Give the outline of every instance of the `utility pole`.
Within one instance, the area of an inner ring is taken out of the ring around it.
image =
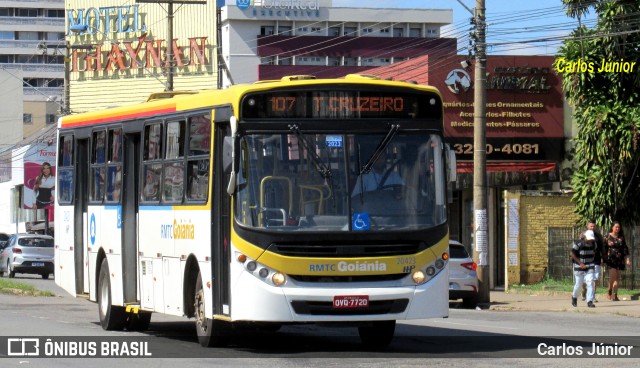
[[[173,58],[173,21],[174,15],[173,2],[172,0],[168,0],[168,8],[167,12],[168,26],[168,40],[166,56],[168,65],[167,64],[168,69],[167,80],[166,84],[165,91],[173,91],[174,84],[173,81],[174,68],[173,67],[174,63]]]
[[[476,4],[474,18],[476,39],[474,89],[474,135],[473,146],[474,152],[473,197],[474,219],[473,223],[474,241],[474,259],[478,265],[477,272],[479,288],[478,293],[480,303],[490,303],[489,284],[489,256],[487,197],[486,152],[486,45],[485,0],[476,0]]]
[[[167,76],[165,91],[169,92],[174,90],[174,72],[173,39],[173,34],[174,4],[200,4],[202,5],[207,4],[207,0],[136,0],[136,3],[153,3],[158,4],[163,3],[167,3],[167,45],[166,54]]]

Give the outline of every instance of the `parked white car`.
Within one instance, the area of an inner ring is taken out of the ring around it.
[[[15,273],[40,274],[43,279],[48,279],[50,275],[54,272],[54,238],[48,235],[28,234],[16,234],[11,236],[4,246],[1,246],[0,257],[0,274],[4,274],[11,278],[15,277]]]
[[[449,240],[449,255],[450,253],[449,265],[450,269],[449,274],[449,299],[452,300],[462,299],[464,307],[471,308],[476,307],[478,296],[478,281],[476,271],[477,265],[473,260],[463,245],[456,240]]]

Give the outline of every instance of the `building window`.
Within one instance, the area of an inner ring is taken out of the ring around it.
[[[403,33],[404,33],[402,28],[394,28],[393,31],[393,36],[396,37],[403,37]]]
[[[278,34],[284,36],[291,36],[292,34],[292,28],[289,26],[279,26],[278,29]]]
[[[28,113],[24,113],[26,114],[23,114],[23,124],[32,124],[33,122],[32,118],[32,114]]]
[[[15,32],[11,31],[0,31],[0,40],[14,40],[15,38]]]
[[[380,62],[385,63],[390,63],[390,59],[388,58],[382,58],[381,57]]]
[[[52,124],[56,123],[56,115],[54,114],[46,114],[46,124]]]
[[[18,31],[17,34],[17,40],[26,40],[35,41],[39,40],[39,36],[38,32],[22,31]]]
[[[64,18],[65,16],[65,11],[62,9],[50,9],[46,10],[46,17],[55,18]]]
[[[10,17],[14,16],[14,8],[3,8],[1,9],[0,10],[0,16],[5,16]]]
[[[298,30],[300,32],[308,32],[308,27],[299,27]]]
[[[311,32],[320,32],[321,30],[321,28],[319,27],[311,27]]]
[[[410,37],[421,37],[421,29],[419,28],[411,28],[409,34]]]
[[[344,31],[343,35],[346,36],[355,36],[357,31],[356,27],[344,27]]]
[[[371,28],[363,28],[362,31],[362,33],[372,33],[373,31],[373,29]]]
[[[16,16],[19,17],[38,17],[38,9],[26,8],[19,8],[17,9],[16,10]]]
[[[386,34],[390,33],[390,29],[388,28],[384,28],[380,30],[380,33],[384,33]]]
[[[340,27],[330,27],[328,31],[329,36],[339,36],[340,34]]]
[[[261,26],[261,31],[260,35],[273,35],[274,33],[274,27],[272,26]]]

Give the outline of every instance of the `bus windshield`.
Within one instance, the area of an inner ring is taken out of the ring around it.
[[[439,136],[426,131],[403,132],[392,129],[389,133],[364,134],[312,133],[299,130],[294,126],[289,133],[247,134],[241,138],[241,154],[237,196],[235,202],[235,221],[246,227],[277,231],[361,231],[416,230],[435,226],[446,222],[446,193],[442,144]]]

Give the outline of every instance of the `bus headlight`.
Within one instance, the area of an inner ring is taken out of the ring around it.
[[[272,277],[272,281],[275,286],[280,286],[284,284],[286,280],[286,279],[285,275],[279,272],[276,272]]]
[[[425,279],[425,275],[422,271],[418,270],[418,271],[413,272],[412,277],[413,281],[417,284],[419,284],[423,283]]]
[[[265,278],[268,276],[269,272],[270,271],[266,268],[261,268],[258,273],[260,277]]]
[[[257,267],[257,265],[255,261],[251,261],[246,264],[246,266],[247,270],[251,272],[255,271]]]

